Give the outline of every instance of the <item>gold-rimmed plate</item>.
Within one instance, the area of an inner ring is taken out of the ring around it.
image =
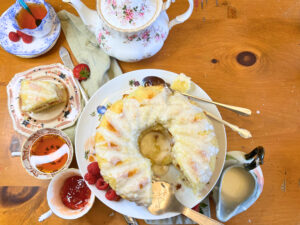
[[[42,128],[52,128],[63,129],[72,126],[76,121],[81,111],[81,104],[80,93],[75,81],[72,71],[61,64],[53,64],[51,65],[39,66],[17,74],[12,79],[7,86],[8,102],[8,109],[13,122],[14,129],[22,135],[29,136],[34,132]],[[67,91],[68,95],[67,103],[63,103],[38,113],[29,113],[21,111],[21,104],[19,96],[20,94],[20,84],[23,79],[34,80],[45,80],[62,84]]]
[[[99,123],[99,118],[105,111],[106,106],[122,98],[123,94],[135,88],[135,86],[141,85],[144,77],[149,76],[156,76],[160,77],[170,84],[176,79],[177,74],[172,72],[155,69],[146,69],[144,70],[138,70],[126,73],[108,82],[99,89],[88,102],[81,115],[77,124],[75,138],[75,152],[78,165],[83,177],[87,172],[87,165],[95,158],[94,153],[91,149],[93,144],[93,136]],[[190,188],[182,188],[176,192],[176,196],[181,203],[190,208],[202,201],[214,187],[222,171],[225,159],[226,150],[227,146],[226,141],[226,135],[224,125],[214,121],[212,121],[219,146],[219,151],[217,155],[215,169],[209,183],[205,185],[200,195],[201,196],[196,196]],[[90,188],[99,200],[114,210],[128,216],[141,219],[162,219],[172,217],[179,214],[171,212],[160,215],[152,215],[145,207],[136,205],[135,203],[126,200],[122,200],[118,202],[110,201],[105,198],[105,192],[99,190],[93,185],[89,185]],[[192,82],[190,94],[210,100],[210,97],[196,84]],[[216,106],[214,105],[202,102],[198,104],[207,111],[212,113],[218,117],[222,118]]]

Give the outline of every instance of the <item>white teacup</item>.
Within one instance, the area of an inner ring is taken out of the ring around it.
[[[32,36],[36,38],[40,38],[44,37],[49,34],[52,29],[54,25],[54,19],[55,19],[52,14],[51,16],[50,9],[50,5],[43,0],[24,0],[26,4],[27,3],[31,3],[42,4],[46,7],[47,12],[46,16],[43,18],[41,23],[37,28],[33,29],[26,29],[28,28],[22,29],[20,28],[16,19],[16,16],[22,8],[22,6],[17,2],[12,6],[13,8],[12,12],[10,16],[12,23],[12,24],[15,29],[20,31],[28,35]]]
[[[63,185],[65,180],[69,177],[77,175],[81,176],[81,175],[78,169],[71,168],[64,171],[55,176],[51,181],[48,187],[47,194],[47,198],[48,204],[51,210],[42,220],[43,220],[50,216],[51,215],[51,211],[58,216],[64,219],[76,219],[86,214],[92,207],[95,199],[95,195],[91,192],[91,194],[88,202],[83,208],[75,210],[69,208],[64,205],[61,199],[60,195],[60,191]]]

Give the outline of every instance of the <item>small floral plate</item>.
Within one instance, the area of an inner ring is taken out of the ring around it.
[[[22,135],[29,136],[34,132],[42,128],[52,128],[63,129],[72,126],[76,121],[81,111],[81,104],[80,93],[73,76],[72,71],[61,64],[51,64],[53,65],[39,66],[23,72],[16,74],[7,86],[8,102],[8,109],[13,122],[14,129]],[[68,93],[68,100],[67,104],[63,103],[38,113],[32,113],[22,112],[19,95],[21,82],[23,79],[36,80],[45,80],[64,85]]]
[[[16,32],[15,28],[13,27],[13,23],[11,19],[11,14],[15,12],[16,5],[12,5],[8,10],[4,12],[0,18],[0,44],[3,49],[8,52],[14,55],[24,58],[31,58],[39,56],[49,51],[55,44],[59,37],[61,30],[61,24],[59,19],[55,11],[51,5],[49,5],[50,12],[50,16],[53,20],[53,26],[51,31],[46,37],[42,38],[34,38],[32,43],[26,44],[21,40],[17,42],[12,42],[8,37],[8,35],[11,31]]]

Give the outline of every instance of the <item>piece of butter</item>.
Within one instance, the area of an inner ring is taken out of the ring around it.
[[[182,73],[181,72],[173,82],[172,81],[171,88],[174,90],[184,93],[188,92],[191,86],[191,78]]]

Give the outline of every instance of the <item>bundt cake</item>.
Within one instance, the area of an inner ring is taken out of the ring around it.
[[[195,193],[199,193],[203,187],[210,179],[214,170],[218,147],[213,126],[206,117],[201,108],[184,96],[177,92],[172,93],[170,90],[161,86],[152,86],[146,87],[140,86],[130,93],[112,104],[101,118],[95,136],[97,160],[104,178],[116,192],[124,198],[135,202],[139,205],[147,206],[151,204],[152,190],[152,182],[153,173],[151,168],[153,160],[144,156],[140,150],[139,139],[140,135],[152,127],[160,126],[167,130],[172,138],[171,153],[171,160],[167,159],[180,170],[185,180],[187,185],[193,189]],[[167,162],[162,159],[161,162]]]

